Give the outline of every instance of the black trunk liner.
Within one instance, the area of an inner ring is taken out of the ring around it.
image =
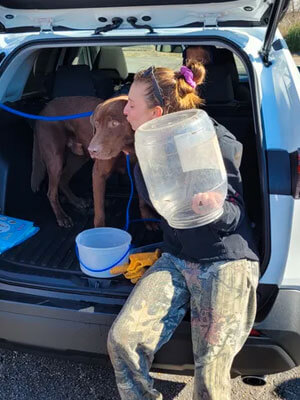
[[[80,212],[67,204],[63,204],[64,210],[72,217],[74,224],[73,228],[67,229],[58,227],[54,215],[51,210],[45,195],[40,195],[40,202],[39,207],[27,212],[26,215],[18,215],[18,217],[34,221],[36,226],[41,227],[38,233],[21,244],[7,251],[0,256],[0,260],[26,267],[47,269],[59,271],[69,271],[73,273],[77,271],[81,273],[75,251],[75,238],[77,234],[83,230],[88,229],[93,227],[93,208]],[[115,227],[124,229],[125,223],[126,208],[128,199],[126,194],[119,193],[115,194],[110,194],[106,201],[106,226]],[[142,221],[130,224],[129,231],[133,238],[133,242],[134,248],[161,241],[161,232],[148,231]],[[137,199],[133,199],[130,215],[131,219],[140,218],[137,205]]]

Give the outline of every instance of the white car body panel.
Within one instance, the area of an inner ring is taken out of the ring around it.
[[[152,5],[116,7],[108,7],[73,9],[23,10],[19,9],[15,10],[8,8],[0,7],[0,21],[6,28],[23,27],[30,27],[35,26],[44,29],[51,29],[51,26],[65,26],[72,29],[95,29],[101,26],[105,26],[115,17],[123,18],[123,22],[120,29],[125,29],[131,27],[126,18],[134,16],[141,22],[144,15],[152,17],[150,25],[154,28],[181,26],[196,22],[210,21],[216,19],[220,22],[225,21],[235,21],[240,20],[254,22],[258,22],[273,1],[266,2],[263,0],[252,0],[250,6],[248,0],[234,1],[213,3],[172,5],[172,13],[170,13],[170,5]],[[108,22],[99,22],[98,17],[106,18]]]

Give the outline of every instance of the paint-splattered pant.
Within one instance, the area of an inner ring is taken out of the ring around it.
[[[114,368],[117,385],[122,400],[162,399],[162,395],[153,387],[153,381],[149,372],[155,354],[163,344],[168,341],[190,306],[193,348],[195,368],[194,389],[193,400],[230,400],[230,370],[234,358],[245,342],[253,324],[256,311],[256,290],[258,282],[258,263],[245,260],[204,264],[197,264],[183,261],[165,252],[160,259],[150,268],[135,287],[111,328],[108,339],[108,350]]]

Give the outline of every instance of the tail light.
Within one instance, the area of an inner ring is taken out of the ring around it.
[[[300,148],[299,148],[294,152],[290,154],[291,166],[291,170],[292,190],[292,194],[295,199],[299,199],[300,197]]]
[[[262,335],[261,332],[255,329],[251,329],[250,335],[248,336],[260,337]]]

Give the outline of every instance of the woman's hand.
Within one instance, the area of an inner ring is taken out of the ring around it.
[[[223,199],[222,195],[218,192],[206,192],[204,193],[199,193],[194,195],[192,201],[192,208],[195,213],[200,215],[204,215],[214,209],[220,209],[223,203]]]

